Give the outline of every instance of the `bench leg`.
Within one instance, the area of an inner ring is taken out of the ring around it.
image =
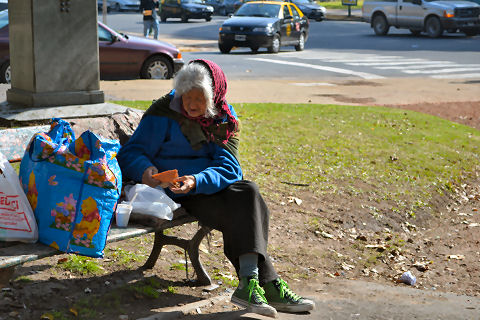
[[[196,232],[193,238],[189,240],[181,239],[181,238],[164,235],[163,230],[156,231],[155,236],[154,245],[151,253],[143,268],[150,269],[154,267],[164,245],[175,245],[187,251],[197,276],[197,282],[201,285],[209,285],[212,283],[210,278],[199,259],[199,247],[202,240],[210,231],[210,228],[203,226]]]
[[[15,267],[6,267],[8,268],[4,268],[0,269],[0,289],[4,287],[5,287],[9,286],[9,282],[11,279],[15,269]]]

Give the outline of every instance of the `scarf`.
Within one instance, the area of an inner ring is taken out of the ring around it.
[[[204,60],[194,60],[189,63],[202,63],[211,73],[214,98],[214,103],[218,114],[213,118],[198,117],[194,118],[189,116],[184,112],[182,107],[182,112],[180,113],[169,107],[173,96],[171,93],[165,95],[153,103],[144,114],[143,117],[149,115],[164,116],[174,120],[179,123],[182,132],[187,139],[194,150],[199,150],[205,142],[213,142],[230,152],[238,161],[238,140],[239,125],[237,120],[231,113],[225,98],[226,88],[227,90],[226,78],[223,72],[218,65],[210,61]],[[221,120],[226,118],[226,122]]]

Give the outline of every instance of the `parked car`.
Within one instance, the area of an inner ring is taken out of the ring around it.
[[[121,11],[138,11],[140,7],[140,0],[107,0],[107,8],[108,10]],[[104,5],[103,4],[103,0],[98,0],[98,3],[99,7]]]
[[[233,47],[249,47],[254,53],[261,47],[266,47],[269,52],[273,53],[277,53],[281,46],[286,46],[293,45],[297,51],[303,50],[308,37],[309,24],[308,20],[295,4],[289,2],[271,1],[255,1],[245,3],[236,11],[234,16],[226,20],[220,28],[218,46],[222,53],[229,53]]]
[[[225,10],[225,15],[229,15],[232,14],[243,4],[243,0],[224,0]]]
[[[212,6],[204,4],[202,0],[162,0],[160,8],[160,18],[163,23],[169,18],[180,18],[182,22],[188,22],[189,19],[205,19],[206,21],[210,21],[214,10]]]
[[[214,10],[212,14],[221,15],[223,16],[226,15],[225,5],[224,0],[204,0],[204,3],[207,5],[212,6]]]
[[[8,0],[0,0],[0,11],[7,9],[8,9]]]
[[[317,4],[318,3],[314,0],[290,0],[290,2],[293,2],[309,19],[313,19],[317,21],[321,21],[325,19],[326,12],[326,8]]]
[[[174,46],[168,43],[156,40],[126,35],[117,32],[98,21],[100,75],[101,79],[125,79],[141,77],[147,79],[169,79],[183,66],[184,62],[180,51]],[[9,42],[8,10],[0,12],[0,82],[9,83],[11,79],[10,65]]]
[[[441,36],[445,30],[452,32],[459,30],[469,36],[474,36],[480,32],[480,5],[473,2],[458,0],[439,1],[433,0],[400,0],[393,2],[386,0],[375,0],[373,1],[364,1],[362,8],[363,20],[369,23],[377,35],[385,35],[388,33],[390,26],[409,29],[412,34],[418,35],[422,32],[426,32],[429,37],[436,38]]]

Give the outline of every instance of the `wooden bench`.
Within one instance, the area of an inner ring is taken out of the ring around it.
[[[174,216],[172,221],[157,219],[150,216],[132,215],[131,222],[126,228],[118,228],[112,223],[107,239],[107,244],[118,241],[132,238],[150,233],[155,231],[155,238],[152,250],[148,259],[142,268],[149,269],[153,268],[159,256],[164,245],[174,245],[184,249],[188,254],[197,277],[197,285],[211,285],[212,281],[199,260],[199,247],[202,240],[210,231],[209,227],[201,226],[190,240],[164,234],[164,230],[185,224],[197,221],[194,217],[190,216],[182,207],[174,211]],[[0,241],[0,278],[9,279],[15,267],[24,263],[63,253],[52,247],[39,243],[29,244],[17,242]],[[50,126],[34,126],[0,130],[0,150],[11,163],[20,162],[25,150],[33,134],[41,131],[45,132],[49,130]]]

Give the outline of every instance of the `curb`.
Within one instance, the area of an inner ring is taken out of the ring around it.
[[[326,19],[324,20],[335,21],[363,21],[362,17],[358,16],[352,15],[350,17],[347,15],[329,14],[327,12]]]

